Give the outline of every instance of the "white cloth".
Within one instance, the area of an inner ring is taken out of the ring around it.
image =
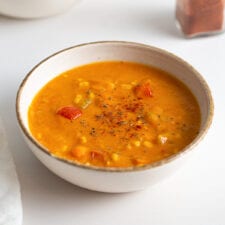
[[[7,142],[6,137],[1,119],[0,120],[0,225],[21,225],[22,223],[22,208],[21,201],[20,188],[17,176],[15,169],[15,166],[13,161],[12,156],[9,150]]]

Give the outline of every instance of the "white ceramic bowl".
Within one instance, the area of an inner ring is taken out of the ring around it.
[[[88,189],[105,192],[128,192],[143,189],[159,181],[168,176],[178,169],[184,162],[196,144],[200,142],[207,131],[211,123],[213,114],[213,103],[209,88],[200,74],[188,64],[174,55],[163,50],[149,46],[135,43],[111,41],[113,42],[100,42],[84,44],[69,48],[61,51],[49,57],[41,62],[31,70],[22,83],[18,91],[16,107],[18,120],[24,137],[31,150],[43,164],[53,172],[64,179],[74,184]],[[200,106],[202,118],[200,132],[193,142],[180,152],[166,159],[138,168],[119,169],[113,168],[100,168],[76,164],[53,156],[42,146],[38,142],[32,135],[28,126],[28,109],[36,93],[49,81],[59,74],[74,67],[98,61],[106,61],[117,60],[138,62],[157,67],[172,74],[188,86],[195,96]]]
[[[0,14],[6,15],[11,17],[26,18],[38,18],[50,16],[60,13],[61,13],[68,9],[74,4],[80,0],[0,0]]]

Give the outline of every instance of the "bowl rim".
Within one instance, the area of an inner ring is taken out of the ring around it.
[[[130,172],[147,170],[153,168],[159,167],[163,165],[167,164],[177,159],[193,149],[203,139],[206,134],[212,123],[214,112],[214,104],[210,89],[207,83],[201,74],[192,66],[187,62],[174,54],[166,50],[160,48],[145,44],[135,42],[125,41],[97,41],[95,42],[89,42],[72,46],[58,51],[45,58],[37,64],[27,73],[25,77],[22,81],[18,89],[16,97],[16,114],[18,123],[20,128],[28,139],[33,144],[41,151],[47,155],[59,161],[68,165],[82,168],[92,170],[110,172]],[[168,157],[152,163],[137,167],[134,166],[130,167],[100,167],[91,165],[87,165],[74,161],[66,159],[61,158],[51,153],[43,146],[37,141],[33,138],[30,132],[23,123],[23,120],[20,114],[20,100],[23,90],[24,86],[26,85],[27,81],[34,71],[43,64],[50,59],[67,51],[81,47],[88,46],[98,45],[100,44],[104,45],[111,44],[126,45],[132,47],[138,47],[143,48],[160,53],[167,57],[171,57],[178,62],[189,68],[200,82],[204,89],[207,97],[208,105],[208,113],[205,124],[203,126],[195,139],[189,144],[180,151]]]

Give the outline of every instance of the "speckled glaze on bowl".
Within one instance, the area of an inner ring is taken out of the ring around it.
[[[202,139],[211,125],[213,114],[213,102],[210,91],[208,86],[202,77],[194,68],[184,61],[176,56],[166,51],[154,47],[136,43],[116,41],[107,41],[105,42],[99,42],[83,44],[60,51],[45,59],[33,68],[24,79],[18,91],[16,105],[16,111],[19,124],[26,142],[32,151],[43,164],[53,172],[62,178],[78,186],[97,191],[114,193],[121,192],[129,192],[143,189],[167,177],[179,169],[187,158],[191,155],[193,149]],[[188,86],[196,98],[200,106],[201,116],[201,126],[199,134],[192,143],[187,146],[180,152],[160,161],[136,168],[131,167],[127,168],[101,168],[93,166],[89,166],[64,160],[52,155],[33,137],[29,129],[28,122],[28,109],[36,93],[49,81],[59,74],[74,67],[98,61],[113,61],[111,60],[130,61],[150,65],[161,69],[168,72]]]

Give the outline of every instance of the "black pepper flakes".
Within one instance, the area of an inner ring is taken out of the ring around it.
[[[96,136],[96,132],[95,128],[91,128],[90,132],[89,133],[90,135],[95,136]]]

